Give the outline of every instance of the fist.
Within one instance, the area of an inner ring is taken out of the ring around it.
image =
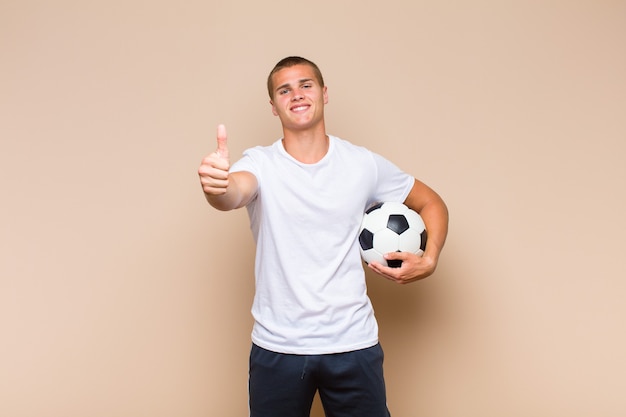
[[[198,170],[200,180],[204,193],[208,195],[221,195],[226,193],[229,183],[229,170],[230,166],[229,157],[229,153],[227,145],[227,137],[226,130],[224,125],[219,125],[217,129],[217,149],[203,159]]]

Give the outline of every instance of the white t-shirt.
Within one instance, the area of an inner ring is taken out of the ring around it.
[[[252,231],[256,244],[255,278],[256,288],[252,311],[255,320],[251,340],[260,347],[280,353],[307,354],[340,353],[374,346],[378,340],[378,328],[370,300],[367,295],[364,271],[358,247],[358,231],[364,211],[373,203],[383,201],[404,201],[413,186],[414,179],[389,161],[366,149],[330,135],[329,149],[324,158],[315,164],[303,164],[287,154],[280,139],[269,146],[247,149],[240,160],[231,166],[231,172],[248,171],[255,175],[259,185],[257,195],[247,206]]]

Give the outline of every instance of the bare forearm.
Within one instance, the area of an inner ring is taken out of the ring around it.
[[[210,194],[205,192],[205,197],[207,201],[210,205],[218,210],[227,211],[239,208],[244,206],[242,194],[234,183],[236,182],[232,179],[229,180],[229,185],[224,193],[218,195],[214,194]]]
[[[237,208],[238,202],[236,198],[226,194],[218,196],[205,193],[205,197],[208,203],[213,207],[218,210],[223,211],[228,211]]]
[[[424,256],[434,260],[436,264],[440,253],[444,246],[448,230],[448,222],[449,218],[447,206],[441,197],[432,189],[420,181],[415,179],[413,188],[405,201],[406,205],[420,214],[425,223],[428,235],[427,244]]]
[[[255,177],[251,173],[245,172],[238,172],[229,175],[227,185],[221,193],[209,192],[205,189],[205,197],[209,204],[218,210],[225,211],[231,210],[243,207],[250,202],[256,193],[257,182]]]
[[[447,207],[441,198],[436,198],[429,202],[421,209],[420,214],[426,225],[428,235],[427,240],[427,244],[424,256],[429,257],[437,261],[440,253],[444,246],[448,231],[448,225],[449,217]]]

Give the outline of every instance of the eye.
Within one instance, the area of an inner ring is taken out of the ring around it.
[[[308,88],[311,88],[312,86],[312,84],[305,84],[301,87],[306,89]]]
[[[287,94],[289,91],[288,87],[283,89],[279,90],[278,94],[281,95]]]

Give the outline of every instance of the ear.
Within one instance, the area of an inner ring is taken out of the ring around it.
[[[327,86],[324,86],[323,89],[323,94],[324,104],[328,104],[329,99],[328,98]]]
[[[274,116],[278,116],[278,112],[277,112],[274,104],[272,100],[269,101],[269,102],[272,107],[272,113]]]

